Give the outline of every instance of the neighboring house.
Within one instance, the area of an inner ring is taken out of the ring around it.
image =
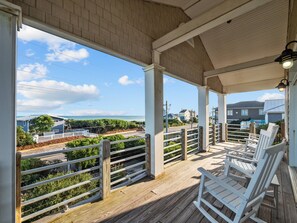
[[[179,113],[179,115],[178,115],[181,121],[190,121],[191,117],[196,117],[196,112],[194,110],[182,109]]]
[[[178,119],[180,117],[176,114],[170,113],[168,115],[168,120]],[[164,120],[166,117],[166,115],[164,115]]]
[[[51,130],[52,131],[56,133],[63,133],[64,131],[65,121],[66,119],[62,117],[50,115],[48,116],[51,116],[54,121],[54,125]],[[29,116],[21,117],[17,118],[17,126],[21,126],[25,132],[29,132],[30,126],[30,122],[35,118],[40,117],[36,115],[34,116]]]
[[[271,100],[266,100],[264,106],[265,119],[265,123],[268,124],[269,122],[273,122],[282,121],[280,120],[284,119],[285,111],[285,100],[283,99],[275,99]]]
[[[227,107],[227,122],[229,123],[233,121],[248,120],[250,120],[254,122],[259,124],[263,124],[265,123],[264,102],[254,101],[242,101],[244,102],[240,102],[232,104],[228,104]],[[215,108],[215,117],[217,121],[217,114],[218,108]]]

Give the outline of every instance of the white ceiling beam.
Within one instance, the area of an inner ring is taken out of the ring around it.
[[[204,72],[204,77],[207,78],[217,76],[220,74],[237,71],[238,70],[247,69],[253,67],[259,66],[271,63],[274,63],[275,58],[276,58],[280,55],[274,55],[272,56],[266,57],[250,61],[238,64],[232,65],[226,67],[220,68],[217,69]]]
[[[277,78],[273,79],[259,81],[246,83],[233,85],[224,86],[223,88],[223,92],[227,94],[234,93],[248,92],[262,90],[273,89],[276,87],[280,80],[280,78]]]
[[[170,32],[158,39],[153,42],[153,49],[159,52],[162,52],[179,44],[188,40],[189,39],[199,35],[202,33],[228,21],[235,18],[271,1],[272,0],[225,0],[224,2],[213,8],[201,15]]]

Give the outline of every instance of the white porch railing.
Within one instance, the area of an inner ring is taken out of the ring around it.
[[[19,152],[17,155],[17,211],[21,217],[17,221],[22,222],[32,221],[67,209],[71,207],[96,200],[101,198],[104,199],[108,194],[117,189],[135,182],[145,177],[150,170],[149,158],[150,152],[150,138],[148,134],[146,137],[141,137],[131,138],[119,141],[112,141],[104,140],[99,144],[70,148],[23,156]]]

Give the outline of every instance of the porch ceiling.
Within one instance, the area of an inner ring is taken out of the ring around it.
[[[275,88],[284,75],[282,67],[276,63],[273,63],[260,66],[252,67],[245,69],[219,74],[218,77],[220,78],[221,82],[224,87],[223,91],[227,93],[235,93],[240,92],[260,90],[271,89]]]
[[[289,1],[285,0],[275,0],[270,3],[262,6],[250,12],[236,18],[229,23],[225,23],[210,30],[200,35],[201,39],[212,62],[215,69],[222,68],[279,54],[283,49],[286,43],[287,31],[288,5]],[[260,66],[253,67],[226,73],[218,74],[224,88],[224,93],[230,93],[270,89],[275,87],[280,79],[284,76],[284,70],[277,64],[273,62],[272,63]]]
[[[193,19],[194,18],[202,14],[208,10],[219,4],[223,2],[223,0],[210,0],[212,1],[206,0],[152,0],[150,1],[168,5],[169,5],[181,8],[189,17]]]
[[[242,64],[247,63],[265,58],[272,57],[279,54],[283,50],[286,43],[288,26],[289,0],[272,0],[272,1],[257,8],[232,19],[230,23],[224,23],[204,32],[199,35],[212,63],[215,70],[219,69],[218,76],[223,86],[224,93],[231,93],[270,89],[275,87],[280,79],[284,76],[284,70],[272,60],[263,64],[251,63],[250,67],[246,67],[227,72],[223,69]],[[202,0],[149,0],[151,1],[174,6],[179,7],[192,19],[202,15],[214,7],[220,7],[223,0],[217,0],[212,1]],[[209,83],[213,79],[208,79]]]

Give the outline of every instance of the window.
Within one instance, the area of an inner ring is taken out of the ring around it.
[[[233,116],[233,110],[227,110],[227,115],[229,116]]]
[[[264,115],[264,109],[259,109],[259,115]]]
[[[242,109],[241,111],[241,115],[244,116],[248,116],[248,109]]]

